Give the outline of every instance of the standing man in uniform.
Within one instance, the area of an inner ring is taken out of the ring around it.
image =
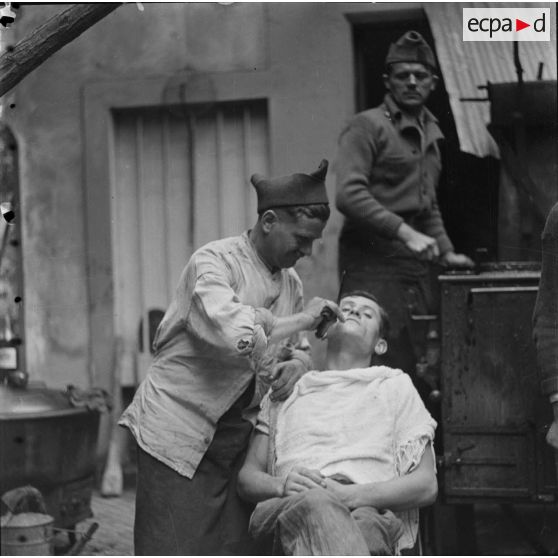
[[[249,550],[247,530],[250,510],[237,496],[236,477],[243,460],[252,428],[248,411],[257,412],[260,399],[271,384],[273,399],[281,400],[289,396],[295,383],[309,368],[308,341],[299,332],[313,329],[319,324],[321,311],[327,306],[344,321],[336,304],[319,298],[314,299],[303,309],[302,283],[292,267],[300,257],[311,255],[313,242],[320,238],[330,213],[325,186],[327,163],[324,159],[315,172],[268,179],[260,175],[251,176],[258,196],[258,220],[254,227],[240,236],[223,239],[205,245],[194,253],[181,275],[175,296],[158,329],[154,342],[154,358],[147,376],[138,389],[132,403],[123,414],[120,424],[130,429],[138,444],[138,467],[134,537],[135,555],[199,555],[244,554]]]
[[[441,169],[441,157],[437,141],[443,138],[435,117],[425,106],[438,81],[435,58],[430,47],[417,31],[409,31],[390,47],[385,63],[384,84],[387,92],[381,105],[354,116],[341,134],[336,165],[337,175],[337,207],[346,216],[339,243],[339,270],[345,271],[344,292],[363,289],[373,293],[390,316],[392,331],[390,356],[384,363],[410,372],[415,369],[416,360],[410,314],[436,314],[436,291],[431,282],[431,264],[435,262],[445,266],[472,266],[473,262],[465,255],[457,254],[446,232],[438,205],[436,192]]]

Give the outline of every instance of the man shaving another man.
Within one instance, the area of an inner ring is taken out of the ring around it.
[[[309,368],[308,342],[302,332],[317,328],[324,307],[344,320],[336,303],[315,297],[304,307],[301,281],[292,267],[298,259],[311,254],[313,242],[321,236],[330,213],[325,186],[327,163],[324,159],[316,171],[271,178],[255,175],[251,179],[258,197],[258,218],[253,228],[239,236],[214,241],[200,248],[193,254],[180,277],[175,296],[164,316],[154,340],[154,358],[146,378],[139,387],[132,403],[121,417],[120,424],[130,429],[138,444],[138,466],[134,539],[135,555],[194,555],[245,554],[250,552],[247,531],[250,508],[237,497],[236,480],[251,434],[250,412],[257,411],[261,397],[271,385],[272,399],[281,400],[289,395],[295,383]]]

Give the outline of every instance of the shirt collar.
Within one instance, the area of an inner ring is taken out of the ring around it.
[[[418,128],[417,122],[412,118],[406,115],[399,107],[396,103],[391,94],[387,93],[384,98],[384,104],[386,108],[386,115],[398,130],[409,128]],[[444,137],[438,125],[438,119],[424,106],[419,116],[422,123],[424,132],[427,139],[427,143],[440,139]]]
[[[260,255],[257,250],[255,245],[251,239],[250,234],[251,230],[247,230],[241,235],[244,240],[248,250],[253,259],[257,261],[267,272],[273,276],[282,271],[278,268],[271,268],[267,263]]]

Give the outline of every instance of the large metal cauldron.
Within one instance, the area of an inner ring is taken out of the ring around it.
[[[0,494],[19,486],[30,485],[37,488],[43,495],[48,513],[53,516],[57,527],[70,528],[80,521],[92,516],[90,504],[94,480],[96,447],[99,423],[99,412],[85,407],[74,407],[66,393],[41,387],[18,388],[0,384]]]

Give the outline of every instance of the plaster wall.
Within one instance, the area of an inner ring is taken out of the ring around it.
[[[185,72],[220,74],[220,83],[230,84],[230,96],[247,96],[254,83],[268,99],[272,173],[313,170],[322,158],[334,161],[337,137],[345,120],[354,112],[354,81],[350,23],[345,14],[375,14],[408,8],[406,4],[383,5],[334,3],[204,4],[145,4],[141,13],[133,2],[123,5],[48,59],[6,96],[4,117],[17,136],[20,150],[26,339],[25,348],[30,379],[41,380],[53,387],[101,385],[110,388],[114,348],[111,343],[113,326],[111,256],[111,243],[106,241],[111,219],[106,202],[109,190],[106,181],[85,182],[85,162],[108,149],[108,135],[94,145],[84,143],[88,123],[83,91],[98,84],[135,82],[157,78],[168,79]],[[314,256],[299,265],[308,298],[317,294],[334,297],[337,291],[336,242],[341,220],[335,209],[321,241],[316,243]],[[17,41],[65,6],[35,5],[22,7],[14,30]],[[333,172],[328,177],[329,196],[334,199]],[[94,293],[90,285],[100,276],[104,279]],[[323,347],[316,345],[317,360],[322,359]],[[98,340],[92,332],[93,327],[103,330]],[[91,314],[96,314],[97,325],[92,326]],[[95,189],[93,197],[85,188]]]

